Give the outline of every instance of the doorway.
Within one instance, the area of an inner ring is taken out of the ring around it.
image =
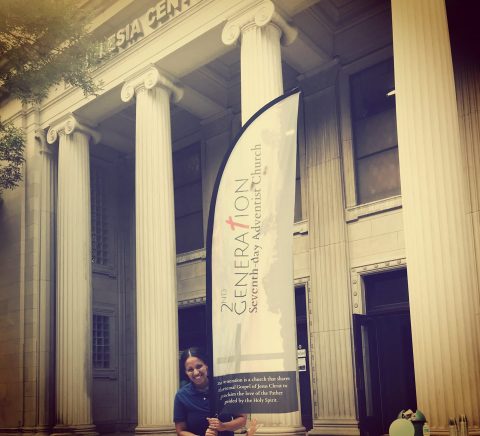
[[[412,342],[408,297],[407,270],[402,269],[364,276],[365,315],[354,314],[354,335],[358,408],[361,434],[367,436],[377,436],[387,434],[391,422],[396,419],[399,412],[404,409],[416,410],[416,398]]]
[[[199,305],[183,307],[179,307],[178,312],[179,351],[182,351],[191,347],[198,347],[204,350],[207,350],[206,325],[206,306],[203,304]]]
[[[303,284],[302,286],[295,287],[295,304],[296,314],[297,336],[297,357],[299,380],[300,401],[302,424],[309,432],[313,427],[312,406],[310,376],[309,351],[308,330],[308,324],[306,298],[306,289]]]

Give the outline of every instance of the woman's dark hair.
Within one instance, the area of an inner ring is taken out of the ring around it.
[[[186,360],[190,357],[195,357],[201,360],[206,364],[208,365],[209,363],[208,357],[207,355],[201,348],[197,347],[191,347],[186,349],[181,353],[180,360],[180,374],[182,374],[186,379],[185,372],[185,364]]]

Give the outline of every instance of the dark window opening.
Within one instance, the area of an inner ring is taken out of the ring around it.
[[[100,369],[109,369],[111,365],[110,355],[111,357],[110,317],[105,315],[93,314],[93,339],[92,344],[93,348],[92,352],[93,364],[93,368]]]
[[[90,176],[91,186],[91,248],[92,264],[106,266],[109,264],[109,243],[108,245],[109,235],[107,209],[107,185],[105,172],[95,165],[91,165],[91,172]]]
[[[394,88],[393,58],[354,74],[350,79],[351,101],[351,111],[357,195],[357,203],[361,204],[401,194],[400,183]]]

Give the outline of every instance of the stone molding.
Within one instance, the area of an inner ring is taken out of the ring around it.
[[[121,91],[121,98],[123,102],[128,102],[136,95],[139,90],[144,89],[148,90],[157,86],[166,89],[170,94],[174,103],[178,103],[182,98],[184,93],[183,89],[176,85],[169,79],[162,74],[155,66],[151,65],[146,68],[141,70],[126,80]]]
[[[364,293],[362,285],[362,277],[371,274],[401,269],[407,266],[406,257],[400,257],[374,263],[357,266],[351,268],[351,290],[352,294],[351,299],[351,313],[356,314],[365,314],[364,300]]]
[[[189,307],[196,306],[204,304],[206,304],[206,296],[203,296],[199,297],[189,298],[183,299],[179,299],[178,302],[178,306],[181,307]]]
[[[52,144],[56,142],[61,134],[69,135],[75,132],[79,132],[84,134],[91,138],[96,145],[100,141],[101,135],[100,133],[88,126],[80,122],[77,117],[72,114],[68,114],[68,115],[60,119],[56,124],[52,125],[49,129],[46,137],[48,144]]]
[[[243,29],[248,26],[253,24],[259,27],[263,27],[270,23],[274,23],[282,32],[281,41],[282,45],[289,45],[294,42],[298,35],[298,30],[287,22],[277,11],[273,2],[269,0],[265,0],[258,6],[250,9],[241,15],[228,20],[222,31],[222,42],[226,45],[232,45],[237,42]]]
[[[398,196],[389,197],[371,202],[362,204],[355,206],[346,208],[345,211],[346,222],[352,222],[357,221],[361,218],[373,215],[392,210],[398,209],[402,207],[402,195],[396,195]]]

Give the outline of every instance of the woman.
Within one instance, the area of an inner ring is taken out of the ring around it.
[[[245,425],[246,419],[245,415],[222,415],[218,418],[210,418],[208,368],[205,356],[199,348],[189,348],[183,352],[180,361],[180,369],[185,372],[190,382],[179,389],[175,397],[174,404],[174,419],[176,430],[178,436],[216,436],[218,431],[218,436],[233,436],[233,431],[237,430]]]

